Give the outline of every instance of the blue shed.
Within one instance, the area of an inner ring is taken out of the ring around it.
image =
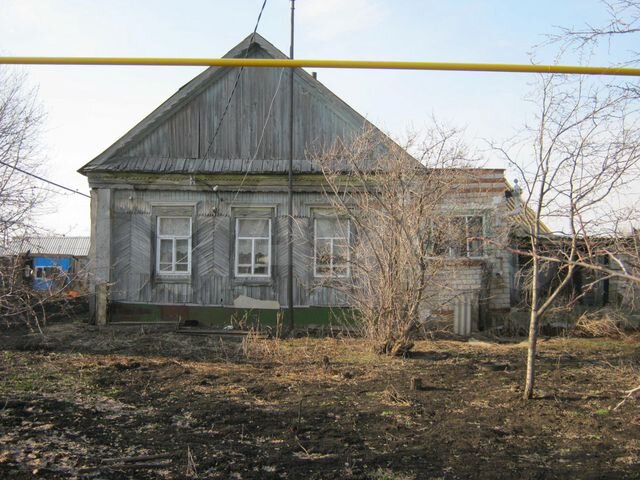
[[[13,239],[1,250],[4,257],[22,257],[25,281],[30,281],[34,289],[43,291],[52,289],[56,285],[69,289],[82,290],[86,289],[86,270],[90,239],[86,237],[75,237],[54,236],[50,237],[34,237]]]
[[[50,290],[54,281],[62,281],[69,282],[71,278],[71,273],[72,261],[71,257],[46,257],[38,256],[33,258],[32,271],[33,269],[33,287],[38,290]]]

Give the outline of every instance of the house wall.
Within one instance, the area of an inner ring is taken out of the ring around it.
[[[484,183],[459,194],[456,203],[461,206],[459,211],[467,215],[482,215],[484,222],[484,235],[488,240],[485,244],[483,258],[463,258],[451,259],[441,273],[439,285],[439,294],[435,301],[436,316],[449,325],[453,316],[456,300],[464,295],[471,302],[472,312],[472,329],[485,328],[501,322],[503,317],[510,311],[511,293],[511,280],[514,274],[512,256],[504,246],[506,244],[509,224],[504,192],[500,187],[501,176],[492,178],[487,172]]]
[[[145,191],[124,189],[114,191],[112,204],[111,299],[118,302],[130,302],[232,306],[246,297],[253,300],[276,302],[269,305],[275,308],[286,304],[287,258],[287,193],[269,192],[253,193],[150,190]],[[315,208],[328,205],[322,193],[307,192],[294,194],[294,304],[298,306],[329,306],[344,305],[345,301],[337,291],[317,284],[314,280],[312,270],[313,217]],[[155,274],[155,227],[158,209],[170,206],[191,210],[193,227],[192,248],[192,271],[188,281],[164,281]],[[272,274],[270,278],[235,278],[233,274],[233,261],[235,226],[233,219],[255,208],[269,210],[272,223]],[[262,304],[255,302],[256,308],[261,308]]]
[[[287,305],[287,193],[279,189],[247,185],[244,192],[228,186],[213,191],[213,187],[169,185],[143,186],[121,184],[110,188],[110,194],[96,194],[96,211],[105,213],[96,223],[109,240],[93,241],[96,246],[95,259],[102,279],[108,274],[111,301],[125,304],[196,305],[254,308],[276,308]],[[451,311],[456,296],[464,293],[472,296],[477,307],[474,325],[479,326],[481,310],[500,312],[509,308],[509,269],[511,264],[506,253],[502,250],[487,244],[484,257],[477,259],[451,259],[443,272],[441,293],[447,296],[442,309],[445,314]],[[325,195],[317,185],[314,189],[294,192],[294,305],[301,307],[326,307],[347,306],[346,300],[340,292],[320,284],[313,276],[313,213],[329,205]],[[234,220],[242,211],[269,208],[272,224],[272,276],[265,279],[245,279],[233,277]],[[157,214],[175,208],[192,216],[192,271],[187,281],[169,281],[159,278],[155,272],[155,230]],[[489,178],[459,195],[460,214],[484,216],[486,237],[498,238],[504,225],[505,206],[501,171],[488,171]]]
[[[614,276],[608,280],[606,298],[606,304],[636,312],[638,311],[640,304],[640,286],[634,282],[632,282],[621,277]],[[640,274],[634,258],[627,255],[620,255],[620,260],[623,264],[626,270],[632,275],[639,276]],[[621,266],[615,262],[611,262],[608,267],[615,271],[623,272]]]

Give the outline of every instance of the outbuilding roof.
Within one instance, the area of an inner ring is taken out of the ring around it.
[[[70,256],[81,257],[88,256],[89,252],[90,237],[83,237],[51,236],[47,237],[31,237],[17,238],[10,241],[6,247],[0,249],[4,256],[19,255],[30,253],[32,256],[37,255],[48,256]]]

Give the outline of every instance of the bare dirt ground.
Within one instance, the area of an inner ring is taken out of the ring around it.
[[[251,340],[244,343],[220,343],[219,339],[129,329],[94,331],[83,325],[50,326],[45,337],[13,331],[0,333],[0,479],[52,478],[139,479],[172,478],[269,479],[329,479],[582,478],[640,478],[640,400],[631,400],[613,412],[624,391],[640,383],[640,339],[552,339],[541,342],[536,400],[520,401],[525,353],[524,343],[420,341],[410,359],[389,359],[370,354],[360,340],[342,339]],[[420,377],[424,388],[411,392],[410,379]],[[138,456],[152,457],[140,460],[123,459]]]

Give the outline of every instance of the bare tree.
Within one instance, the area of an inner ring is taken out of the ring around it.
[[[619,264],[614,240],[629,231],[629,225],[621,220],[629,213],[619,196],[639,177],[640,151],[637,115],[629,111],[628,100],[582,78],[572,79],[561,76],[540,76],[534,99],[538,106],[536,123],[526,129],[525,138],[496,148],[519,173],[524,182],[521,202],[532,214],[527,217],[526,242],[517,252],[530,258],[531,276],[529,302],[530,316],[526,379],[523,397],[528,400],[534,395],[535,361],[540,322],[553,308],[570,306],[597,281],[627,274],[601,262],[603,255]],[[578,292],[570,290],[577,267],[599,273],[594,280]],[[551,233],[543,229],[544,219],[554,227]]]
[[[598,24],[586,24],[580,27],[559,27],[556,32],[547,36],[548,40],[546,44],[559,46],[561,55],[571,52],[576,52],[583,61],[589,60],[598,50],[602,50],[604,54],[615,58],[615,64],[622,66],[637,65],[640,61],[640,51],[635,48],[640,37],[640,0],[601,0],[606,20]],[[627,99],[640,99],[640,86],[637,80],[625,77],[607,79],[607,86],[612,94],[618,95]]]
[[[469,180],[469,170],[459,168],[467,159],[467,152],[457,131],[436,126],[419,145],[414,137],[401,147],[375,130],[368,131],[356,139],[338,145],[314,159],[322,166],[332,213],[328,218],[336,218],[339,243],[316,246],[315,266],[326,276],[325,284],[342,292],[357,311],[356,317],[363,334],[372,344],[376,352],[392,355],[404,354],[412,348],[415,337],[423,324],[456,295],[443,280],[447,267],[447,252],[468,240],[454,212],[460,205],[456,194],[460,186]]]
[[[13,70],[0,69],[0,249],[3,255],[0,259],[0,315],[7,321],[30,318],[42,304],[42,299],[33,292],[24,281],[24,266],[21,258],[11,255],[6,249],[10,240],[15,237],[30,235],[35,231],[34,214],[45,198],[46,190],[37,187],[33,178],[20,172],[22,170],[32,172],[37,171],[41,160],[38,154],[38,137],[43,117],[41,109],[38,103],[36,90],[28,86],[25,76]]]
[[[579,50],[589,50],[602,42],[607,42],[609,47],[617,38],[632,36],[640,34],[640,0],[616,0],[610,1],[602,0],[602,4],[609,18],[603,24],[587,24],[581,27],[560,27],[558,32],[548,36],[551,42],[558,43],[565,47],[573,47]],[[640,59],[640,51],[632,51],[630,61],[634,62]]]
[[[13,235],[29,233],[32,224],[34,209],[44,201],[43,191],[35,186],[32,178],[20,173],[15,167],[32,171],[39,169],[39,159],[37,153],[39,132],[43,117],[41,109],[37,101],[37,91],[29,87],[24,76],[14,71],[0,69],[0,231],[3,244]]]

